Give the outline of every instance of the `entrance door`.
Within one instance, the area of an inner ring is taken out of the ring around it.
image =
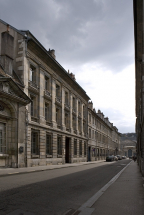
[[[69,150],[70,146],[70,138],[66,137],[65,148],[65,162],[67,163],[71,162],[69,160],[69,154],[70,148]]]
[[[91,147],[88,147],[88,161],[91,161],[91,154],[90,156],[91,152]]]
[[[128,157],[131,157],[132,155],[132,150],[130,148],[128,151]]]

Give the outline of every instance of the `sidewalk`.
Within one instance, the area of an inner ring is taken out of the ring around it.
[[[130,215],[143,215],[144,213],[144,181],[139,170],[137,163],[132,161],[129,166],[125,169],[119,177],[101,196],[94,204],[92,207],[94,209],[93,213],[90,214],[94,215],[123,215],[121,214]]]
[[[106,160],[100,160],[98,161],[87,162],[73,163],[68,163],[59,165],[55,165],[39,166],[32,167],[16,168],[0,168],[0,177],[7,176],[14,174],[23,174],[27,173],[36,172],[50,170],[64,168],[70,167],[74,167],[84,165],[94,164],[97,163],[103,162]]]

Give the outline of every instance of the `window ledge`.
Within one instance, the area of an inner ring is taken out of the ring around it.
[[[62,158],[62,155],[57,155],[58,158]]]
[[[37,155],[32,155],[32,158],[39,158],[41,156]]]
[[[46,155],[47,158],[52,158],[54,156],[50,155]]]
[[[0,158],[6,157],[10,156],[8,154],[4,154],[0,153]]]

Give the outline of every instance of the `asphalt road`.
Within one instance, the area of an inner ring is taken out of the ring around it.
[[[0,178],[0,215],[34,215],[32,214],[41,215],[63,215],[67,211],[71,209],[76,210],[83,204],[92,196],[97,192],[115,176],[121,170],[131,161],[129,160],[123,160],[115,162],[105,162],[97,164],[92,164],[74,167],[51,170],[41,172],[27,173],[29,174],[12,175]]]

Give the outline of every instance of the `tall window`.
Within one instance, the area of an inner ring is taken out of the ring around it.
[[[56,120],[57,124],[61,124],[59,122],[59,117],[60,111],[57,107],[56,109]]]
[[[61,136],[57,136],[57,153],[58,155],[62,155],[62,140]]]
[[[75,97],[73,97],[73,108],[75,111],[75,104],[76,100],[75,102]]]
[[[36,82],[36,69],[35,68],[31,66],[30,69],[30,79],[28,79],[32,82]]]
[[[78,112],[81,113],[81,104],[79,100],[78,103]]]
[[[78,129],[80,133],[81,131],[81,121],[82,120],[78,119]]]
[[[89,114],[89,123],[91,123],[91,114]]]
[[[31,116],[34,116],[34,98],[35,97],[31,96]]]
[[[69,92],[65,92],[65,104],[69,105],[67,104],[69,104],[68,93]]]
[[[45,78],[45,90],[49,90],[49,79],[46,75]]]
[[[34,129],[31,133],[31,154],[34,155],[39,155],[39,132],[38,131],[34,131]]]
[[[56,84],[56,97],[60,97],[60,86]]]
[[[78,140],[74,139],[74,155],[77,155],[77,141]]]
[[[82,141],[79,141],[79,155],[82,156]]]
[[[91,129],[89,127],[89,138],[91,138]]]
[[[47,103],[45,103],[45,120],[48,121],[49,121],[49,104]]]
[[[84,142],[84,156],[86,156],[86,142]]]
[[[68,113],[65,113],[65,125],[67,129],[69,126],[68,117]]]
[[[6,128],[4,127],[6,127],[4,123],[0,123],[0,153],[1,153],[5,154],[6,152]]]
[[[73,128],[75,131],[76,127],[76,117],[74,115],[72,119]]]
[[[52,155],[52,136],[50,134],[46,134],[46,154],[48,155]]]

